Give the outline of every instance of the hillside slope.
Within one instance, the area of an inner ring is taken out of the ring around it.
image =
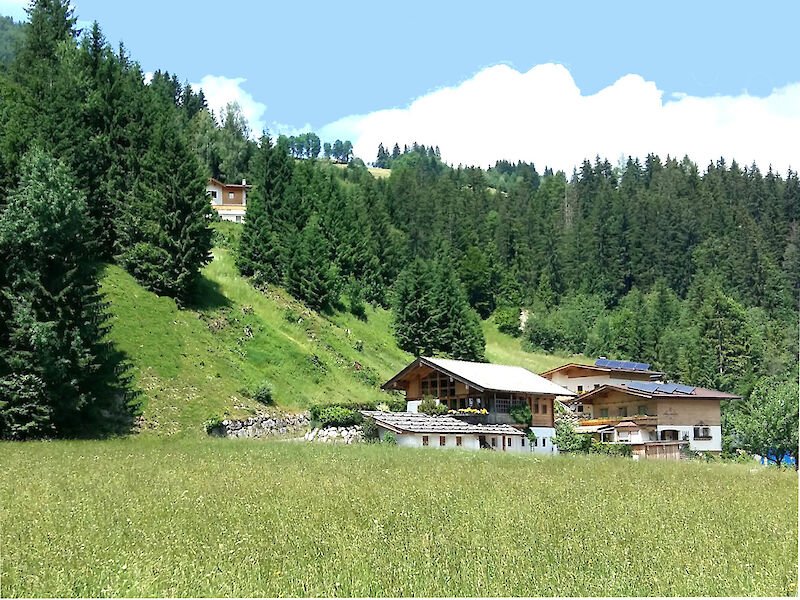
[[[263,407],[249,397],[253,388],[266,379],[272,384],[275,402],[283,408],[304,409],[313,404],[357,399],[381,401],[387,397],[378,386],[411,360],[411,356],[398,349],[391,334],[390,315],[386,310],[367,308],[367,321],[361,321],[347,313],[336,313],[326,318],[312,312],[277,288],[259,292],[238,274],[229,251],[215,247],[213,262],[205,267],[196,305],[180,311],[173,300],[145,291],[131,276],[115,265],[107,267],[102,286],[112,307],[112,338],[133,363],[136,385],[145,393],[142,429],[168,435],[186,431],[201,434],[203,421],[212,416],[243,416]]]
[[[101,286],[111,304],[112,320],[111,338],[130,359],[136,385],[143,393],[142,431],[165,435],[183,434],[202,435],[204,422],[211,417],[243,417],[266,408],[251,398],[254,388],[264,381],[270,382],[275,403],[283,409],[303,410],[312,405],[356,400],[385,402],[387,394],[378,387],[414,358],[398,348],[391,331],[391,311],[368,307],[365,322],[344,311],[322,316],[310,310],[276,286],[259,291],[237,272],[230,250],[216,246],[213,260],[206,268],[193,305],[181,311],[173,300],[148,292],[120,267],[108,265]],[[486,357],[490,362],[519,365],[538,373],[571,360],[585,363],[585,357],[566,358],[524,351],[519,340],[499,332],[491,318],[483,324],[487,343]],[[218,224],[221,245],[229,246],[239,232],[234,224]]]

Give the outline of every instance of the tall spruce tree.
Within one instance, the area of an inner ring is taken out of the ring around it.
[[[182,304],[186,303],[199,276],[199,269],[210,261],[211,231],[208,222],[210,208],[202,172],[197,157],[191,150],[182,129],[176,108],[157,97],[152,100],[151,110],[155,121],[148,151],[141,159],[141,171],[128,198],[120,220],[118,245],[120,260],[126,269],[144,285],[157,293],[174,297]]]
[[[107,316],[98,286],[98,265],[92,258],[90,221],[85,200],[65,166],[39,150],[33,150],[22,160],[20,185],[0,217],[0,243],[2,295],[8,321],[4,325],[7,337],[0,351],[0,437],[20,438],[47,435],[83,435],[129,426],[133,408],[121,356],[105,338]]]

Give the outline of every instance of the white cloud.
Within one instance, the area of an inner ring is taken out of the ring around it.
[[[593,95],[583,95],[567,69],[560,65],[544,63],[523,74],[505,65],[489,67],[456,87],[440,89],[415,100],[405,109],[382,110],[364,115],[352,115],[322,127],[318,134],[324,139],[351,139],[357,155],[373,161],[379,142],[390,148],[396,143],[438,145],[446,162],[489,166],[499,159],[533,161],[540,170],[546,165],[569,172],[585,158],[606,157],[613,161],[625,154],[644,158],[649,152],[680,157],[688,154],[702,169],[720,156],[747,164],[755,161],[764,171],[771,164],[780,171],[800,167],[796,141],[800,136],[800,82],[775,90],[765,99],[748,95],[700,97],[674,93],[666,102],[656,84],[636,75],[627,75]]]
[[[27,20],[27,14],[25,10],[29,5],[29,0],[0,0],[0,15],[12,17],[15,21],[23,21]]]
[[[268,106],[255,100],[253,96],[241,87],[246,82],[246,78],[230,78],[223,76],[206,75],[197,83],[191,83],[192,89],[202,88],[210,110],[219,118],[228,102],[238,102],[246,119],[247,119],[251,129],[251,135],[257,138],[266,127],[264,115]]]

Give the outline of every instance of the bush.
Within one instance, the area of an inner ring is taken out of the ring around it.
[[[395,435],[391,432],[386,432],[382,441],[384,443],[388,445],[397,445],[397,439]]]
[[[442,404],[437,404],[435,400],[430,397],[426,397],[420,404],[418,408],[418,412],[433,416],[439,416],[446,415],[448,411],[447,407]]]
[[[632,457],[632,448],[629,444],[625,444],[605,442],[600,442],[592,439],[589,449],[589,453],[594,454],[602,454],[610,456],[625,457]]]
[[[365,417],[362,423],[362,430],[363,436],[365,441],[372,442],[379,440],[379,432],[378,427],[375,421],[372,417]]]
[[[519,307],[500,307],[494,312],[495,322],[499,331],[506,334],[516,337],[520,336],[522,332],[520,328],[520,319],[521,311]]]
[[[213,415],[204,421],[204,426],[206,433],[210,434],[213,430],[222,425],[223,419],[218,415]]]
[[[360,412],[339,406],[329,406],[320,411],[318,420],[325,426],[335,426],[344,427],[358,424],[362,422],[363,418]]]
[[[256,387],[252,395],[255,400],[262,404],[267,405],[273,404],[273,397],[272,384],[268,380],[264,380]]]
[[[341,408],[353,412],[357,412],[361,410],[376,410],[376,403],[368,401],[354,401],[350,402],[341,402],[334,404],[321,404],[313,405],[310,409],[311,421],[323,422],[322,414],[326,409],[333,408]]]
[[[530,425],[532,418],[532,414],[528,403],[520,404],[512,406],[509,410],[510,415],[517,423],[525,425]]]
[[[571,453],[588,453],[592,440],[588,434],[580,434],[576,433],[571,423],[564,421],[557,423],[555,428],[556,432],[553,441],[560,452]]]

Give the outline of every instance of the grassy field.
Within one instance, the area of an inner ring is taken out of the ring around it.
[[[103,442],[0,443],[0,514],[2,551],[1,596],[397,596],[795,595],[797,580],[797,473],[729,464],[642,462],[599,457],[533,457],[484,452],[441,452],[382,446],[326,446],[306,443],[143,438]]]

